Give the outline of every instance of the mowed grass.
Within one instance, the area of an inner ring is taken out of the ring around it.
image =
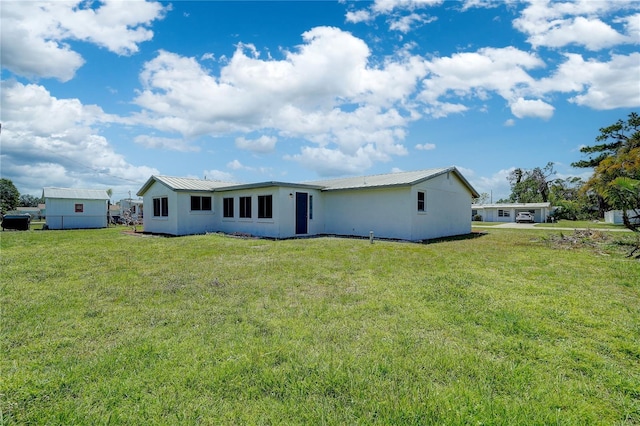
[[[1,236],[1,298],[0,406],[3,424],[93,425],[98,424],[506,424],[640,424],[640,263],[615,253],[605,257],[588,250],[558,250],[543,242],[551,231],[490,229],[485,236],[423,244],[332,238],[278,241],[239,239],[217,235],[165,238],[129,236],[114,230],[4,232]]]

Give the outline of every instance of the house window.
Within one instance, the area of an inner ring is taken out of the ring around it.
[[[272,209],[272,195],[263,195],[258,197],[258,218],[273,218]]]
[[[423,191],[418,191],[417,194],[417,210],[420,212],[425,212],[426,210],[425,196],[425,192]]]
[[[251,197],[249,196],[247,197],[241,197],[239,198],[240,208],[239,217],[242,218],[250,218],[252,217],[251,212]]]
[[[191,196],[191,211],[212,211],[212,204],[211,197],[201,196]]]
[[[501,217],[510,217],[510,212],[508,210],[504,210],[500,209],[498,211],[498,216]]]
[[[223,201],[223,217],[228,218],[233,218],[234,216],[234,198],[224,198]]]
[[[83,204],[75,204],[75,212],[78,213],[82,213],[83,211]]]
[[[168,197],[163,197],[159,198],[154,198],[153,201],[153,206],[154,214],[153,212],[154,217],[167,217],[168,215]]]

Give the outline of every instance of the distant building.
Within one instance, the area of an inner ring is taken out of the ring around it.
[[[623,214],[622,210],[613,210],[605,212],[604,217],[606,223],[615,224],[623,224]],[[632,210],[627,210],[627,215],[631,223],[640,223],[640,218],[636,217],[639,213],[637,213]]]
[[[39,220],[41,219],[43,215],[42,211],[40,207],[16,207],[16,211],[21,214],[29,214],[33,220]]]
[[[127,217],[131,220],[137,222],[141,221],[143,218],[143,200],[137,199],[127,198],[119,201],[119,215],[121,220]]]
[[[471,208],[472,210],[472,218],[479,217],[481,221],[490,222],[515,222],[516,215],[520,212],[530,212],[534,217],[534,221],[538,223],[542,223],[546,221],[552,210],[550,202],[545,203],[508,203],[486,204],[473,204]]]
[[[61,188],[44,187],[43,192],[43,198],[45,199],[46,211],[46,225],[48,229],[73,229],[106,228],[108,224],[108,202],[110,198],[105,190]]]

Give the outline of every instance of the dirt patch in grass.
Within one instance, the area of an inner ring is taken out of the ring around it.
[[[633,243],[633,238],[626,236],[613,235],[612,233],[595,229],[588,229],[580,230],[576,229],[572,233],[566,234],[562,232],[544,237],[542,240],[549,246],[556,249],[568,250],[581,249],[587,249],[603,256],[608,256],[615,253],[618,254],[623,253],[629,256],[632,255],[632,250],[638,245]]]

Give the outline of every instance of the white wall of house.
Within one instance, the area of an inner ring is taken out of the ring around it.
[[[215,207],[216,213],[216,224],[219,231],[227,233],[241,233],[264,237],[269,237],[278,238],[280,235],[280,224],[281,220],[278,216],[281,208],[280,193],[277,187],[268,187],[266,188],[248,189],[233,191],[223,191],[216,193]],[[258,196],[265,196],[272,195],[272,218],[258,218]],[[240,218],[240,197],[251,197],[251,217]],[[224,198],[233,198],[234,208],[234,216],[227,218],[223,217],[224,209]]]
[[[305,193],[312,197],[313,209],[313,216],[307,222],[309,231],[306,235],[322,233],[321,195],[318,190],[297,187],[279,186],[255,188],[216,192],[215,200],[216,224],[217,230],[227,233],[244,233],[262,237],[279,238],[289,238],[295,236],[296,193]],[[258,197],[272,195],[272,218],[258,218]],[[240,218],[240,197],[251,197],[252,212],[251,218]],[[234,218],[224,218],[224,198],[234,198]]]
[[[177,228],[177,235],[184,235],[199,234],[216,231],[213,206],[213,192],[176,192],[176,211],[178,215]],[[212,210],[191,210],[191,196],[202,197],[212,197]]]
[[[413,186],[411,191],[413,203],[410,209],[412,221],[412,230],[410,240],[419,240],[437,238],[443,235],[459,235],[471,233],[470,213],[472,196],[462,181],[454,173],[447,173]],[[424,212],[417,211],[417,194],[421,191],[425,192],[426,204]]]
[[[178,193],[172,190],[163,184],[156,181],[144,194],[143,202],[147,207],[147,211],[143,218],[143,224],[145,232],[163,234],[182,235],[178,233]],[[154,216],[154,206],[153,199],[167,197],[168,201],[168,216]]]
[[[358,189],[327,191],[323,193],[324,200],[324,233],[329,234],[358,236],[367,237],[370,231],[374,231],[374,236],[389,238],[411,239],[412,233],[412,225],[409,214],[413,201],[410,187],[393,188]]]
[[[108,207],[107,200],[83,199],[46,198],[45,202],[47,211],[46,224],[49,229],[79,229],[102,228],[107,227],[107,211]],[[81,205],[81,211],[75,211],[77,205]]]

